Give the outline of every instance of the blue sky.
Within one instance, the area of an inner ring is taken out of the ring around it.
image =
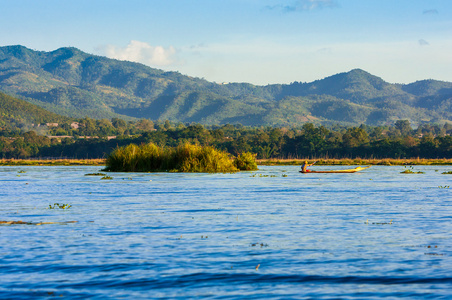
[[[52,51],[61,47],[72,46],[89,53],[125,60],[135,61],[164,70],[178,71],[183,74],[218,82],[246,82],[262,85],[274,83],[309,82],[356,68],[361,68],[392,83],[408,83],[423,79],[452,80],[452,1],[444,0],[208,0],[0,0],[0,46],[20,44],[35,50]]]

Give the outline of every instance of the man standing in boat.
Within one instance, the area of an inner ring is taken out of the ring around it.
[[[307,160],[306,162],[305,160],[303,164],[301,167],[301,172],[304,173],[311,172],[311,171],[307,169],[309,167],[313,165],[314,164],[316,163],[314,161],[312,164],[308,164]]]

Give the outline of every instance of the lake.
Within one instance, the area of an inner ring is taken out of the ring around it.
[[[402,166],[378,166],[353,174],[300,174],[296,166],[259,166],[260,171],[231,174],[129,173],[109,173],[113,180],[100,180],[101,176],[84,176],[89,173],[99,172],[101,167],[31,167],[0,167],[0,221],[22,221],[28,224],[0,224],[0,299],[49,298],[59,297],[75,299],[147,299],[152,298],[183,299],[209,298],[216,299],[279,299],[448,298],[452,298],[452,201],[451,176],[440,173],[452,170],[452,166],[415,166],[414,170],[425,174],[401,174]],[[318,166],[311,169],[335,169],[351,167]],[[61,208],[65,203],[72,207]]]

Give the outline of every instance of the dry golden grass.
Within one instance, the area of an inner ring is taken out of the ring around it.
[[[422,158],[400,159],[392,159],[388,158],[384,159],[365,159],[358,158],[354,159],[310,159],[307,161],[311,163],[317,160],[316,165],[389,165],[387,166],[394,165],[452,165],[452,159],[426,159]],[[262,159],[257,161],[258,165],[301,165],[306,159]]]
[[[384,159],[365,159],[358,158],[354,159],[308,159],[309,162],[317,161],[315,165],[452,165],[452,159],[426,159],[422,158],[400,159],[392,159],[388,158]],[[106,165],[106,159],[67,159],[45,160],[9,159],[0,159],[0,166],[70,166],[81,165],[102,166]],[[256,161],[258,165],[301,165],[306,159],[261,159]]]
[[[104,166],[106,161],[105,159],[66,159],[44,160],[38,160],[34,159],[30,160],[24,159],[0,159],[0,166],[73,166],[77,165],[100,166]]]

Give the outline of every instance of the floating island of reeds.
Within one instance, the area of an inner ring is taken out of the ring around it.
[[[139,145],[133,144],[116,148],[107,158],[105,171],[118,172],[187,172],[210,173],[228,173],[240,171],[250,171],[257,170],[257,164],[255,160],[255,155],[250,153],[242,153],[236,157],[232,157],[227,153],[209,146],[202,146],[185,143],[176,147],[160,147],[153,143]]]

